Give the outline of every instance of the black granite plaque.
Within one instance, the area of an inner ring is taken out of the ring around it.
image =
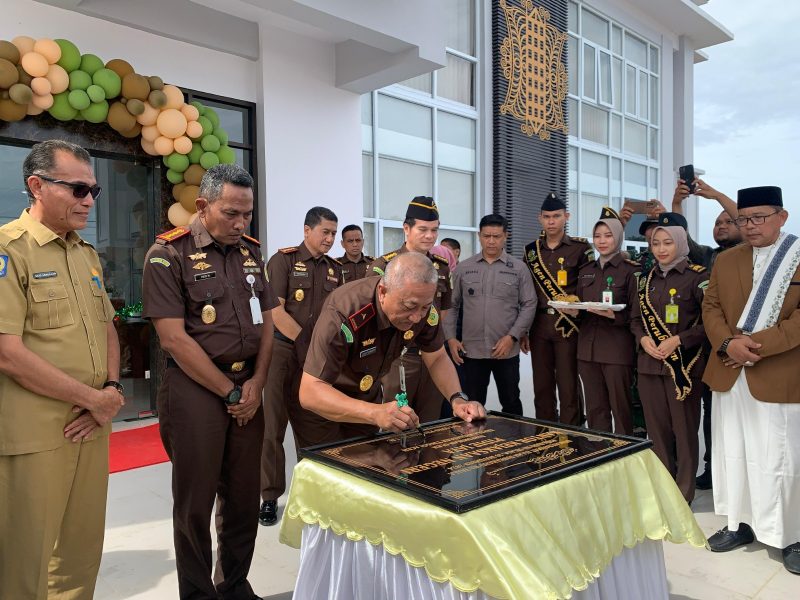
[[[423,433],[413,430],[403,434],[387,433],[302,449],[301,456],[326,463],[351,473],[456,512],[464,512],[504,497],[516,494],[651,446],[651,441],[588,430],[490,411],[485,420],[469,424],[457,419],[432,422],[422,426]]]

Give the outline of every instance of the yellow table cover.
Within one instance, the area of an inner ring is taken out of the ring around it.
[[[647,538],[704,547],[707,540],[670,475],[652,451],[645,450],[470,511],[460,515],[313,460],[304,459],[295,467],[288,502],[282,519],[280,542],[299,549],[304,524],[327,528],[356,542],[366,538],[373,545],[381,544],[393,555],[401,554],[410,565],[424,568],[431,580],[449,583],[462,592],[480,590],[498,599],[537,598],[569,598],[573,590],[584,590],[624,548],[631,548]]]

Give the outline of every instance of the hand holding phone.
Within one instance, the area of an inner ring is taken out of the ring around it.
[[[696,189],[695,181],[696,177],[694,168],[692,164],[690,164],[679,167],[679,176],[685,183],[689,189],[690,194],[694,194]]]

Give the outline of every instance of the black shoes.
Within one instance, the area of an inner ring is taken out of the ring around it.
[[[731,532],[727,526],[713,535],[708,539],[708,543],[711,550],[715,552],[728,552],[740,546],[752,543],[755,539],[754,533],[750,526],[744,523],[740,523],[737,532]]]
[[[707,490],[712,489],[712,475],[711,470],[708,465],[707,465],[704,471],[700,476],[696,477],[696,488],[700,490]]]
[[[268,500],[262,502],[259,513],[259,524],[266,526],[270,526],[276,524],[278,520],[278,509],[277,500]]]
[[[785,568],[791,573],[796,575],[800,575],[800,542],[799,542],[786,547],[782,550],[783,560]]]

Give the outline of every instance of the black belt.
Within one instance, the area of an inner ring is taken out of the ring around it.
[[[237,373],[252,370],[254,366],[254,359],[246,359],[246,360],[231,362],[224,362],[213,361],[219,370],[226,373]],[[170,357],[166,357],[166,367],[169,368],[171,367],[180,368],[176,361]]]
[[[276,329],[274,331],[274,338],[292,345],[294,344],[294,341],[286,336]]]
[[[420,351],[419,347],[414,346],[412,347],[407,347],[406,355],[420,355]]]

